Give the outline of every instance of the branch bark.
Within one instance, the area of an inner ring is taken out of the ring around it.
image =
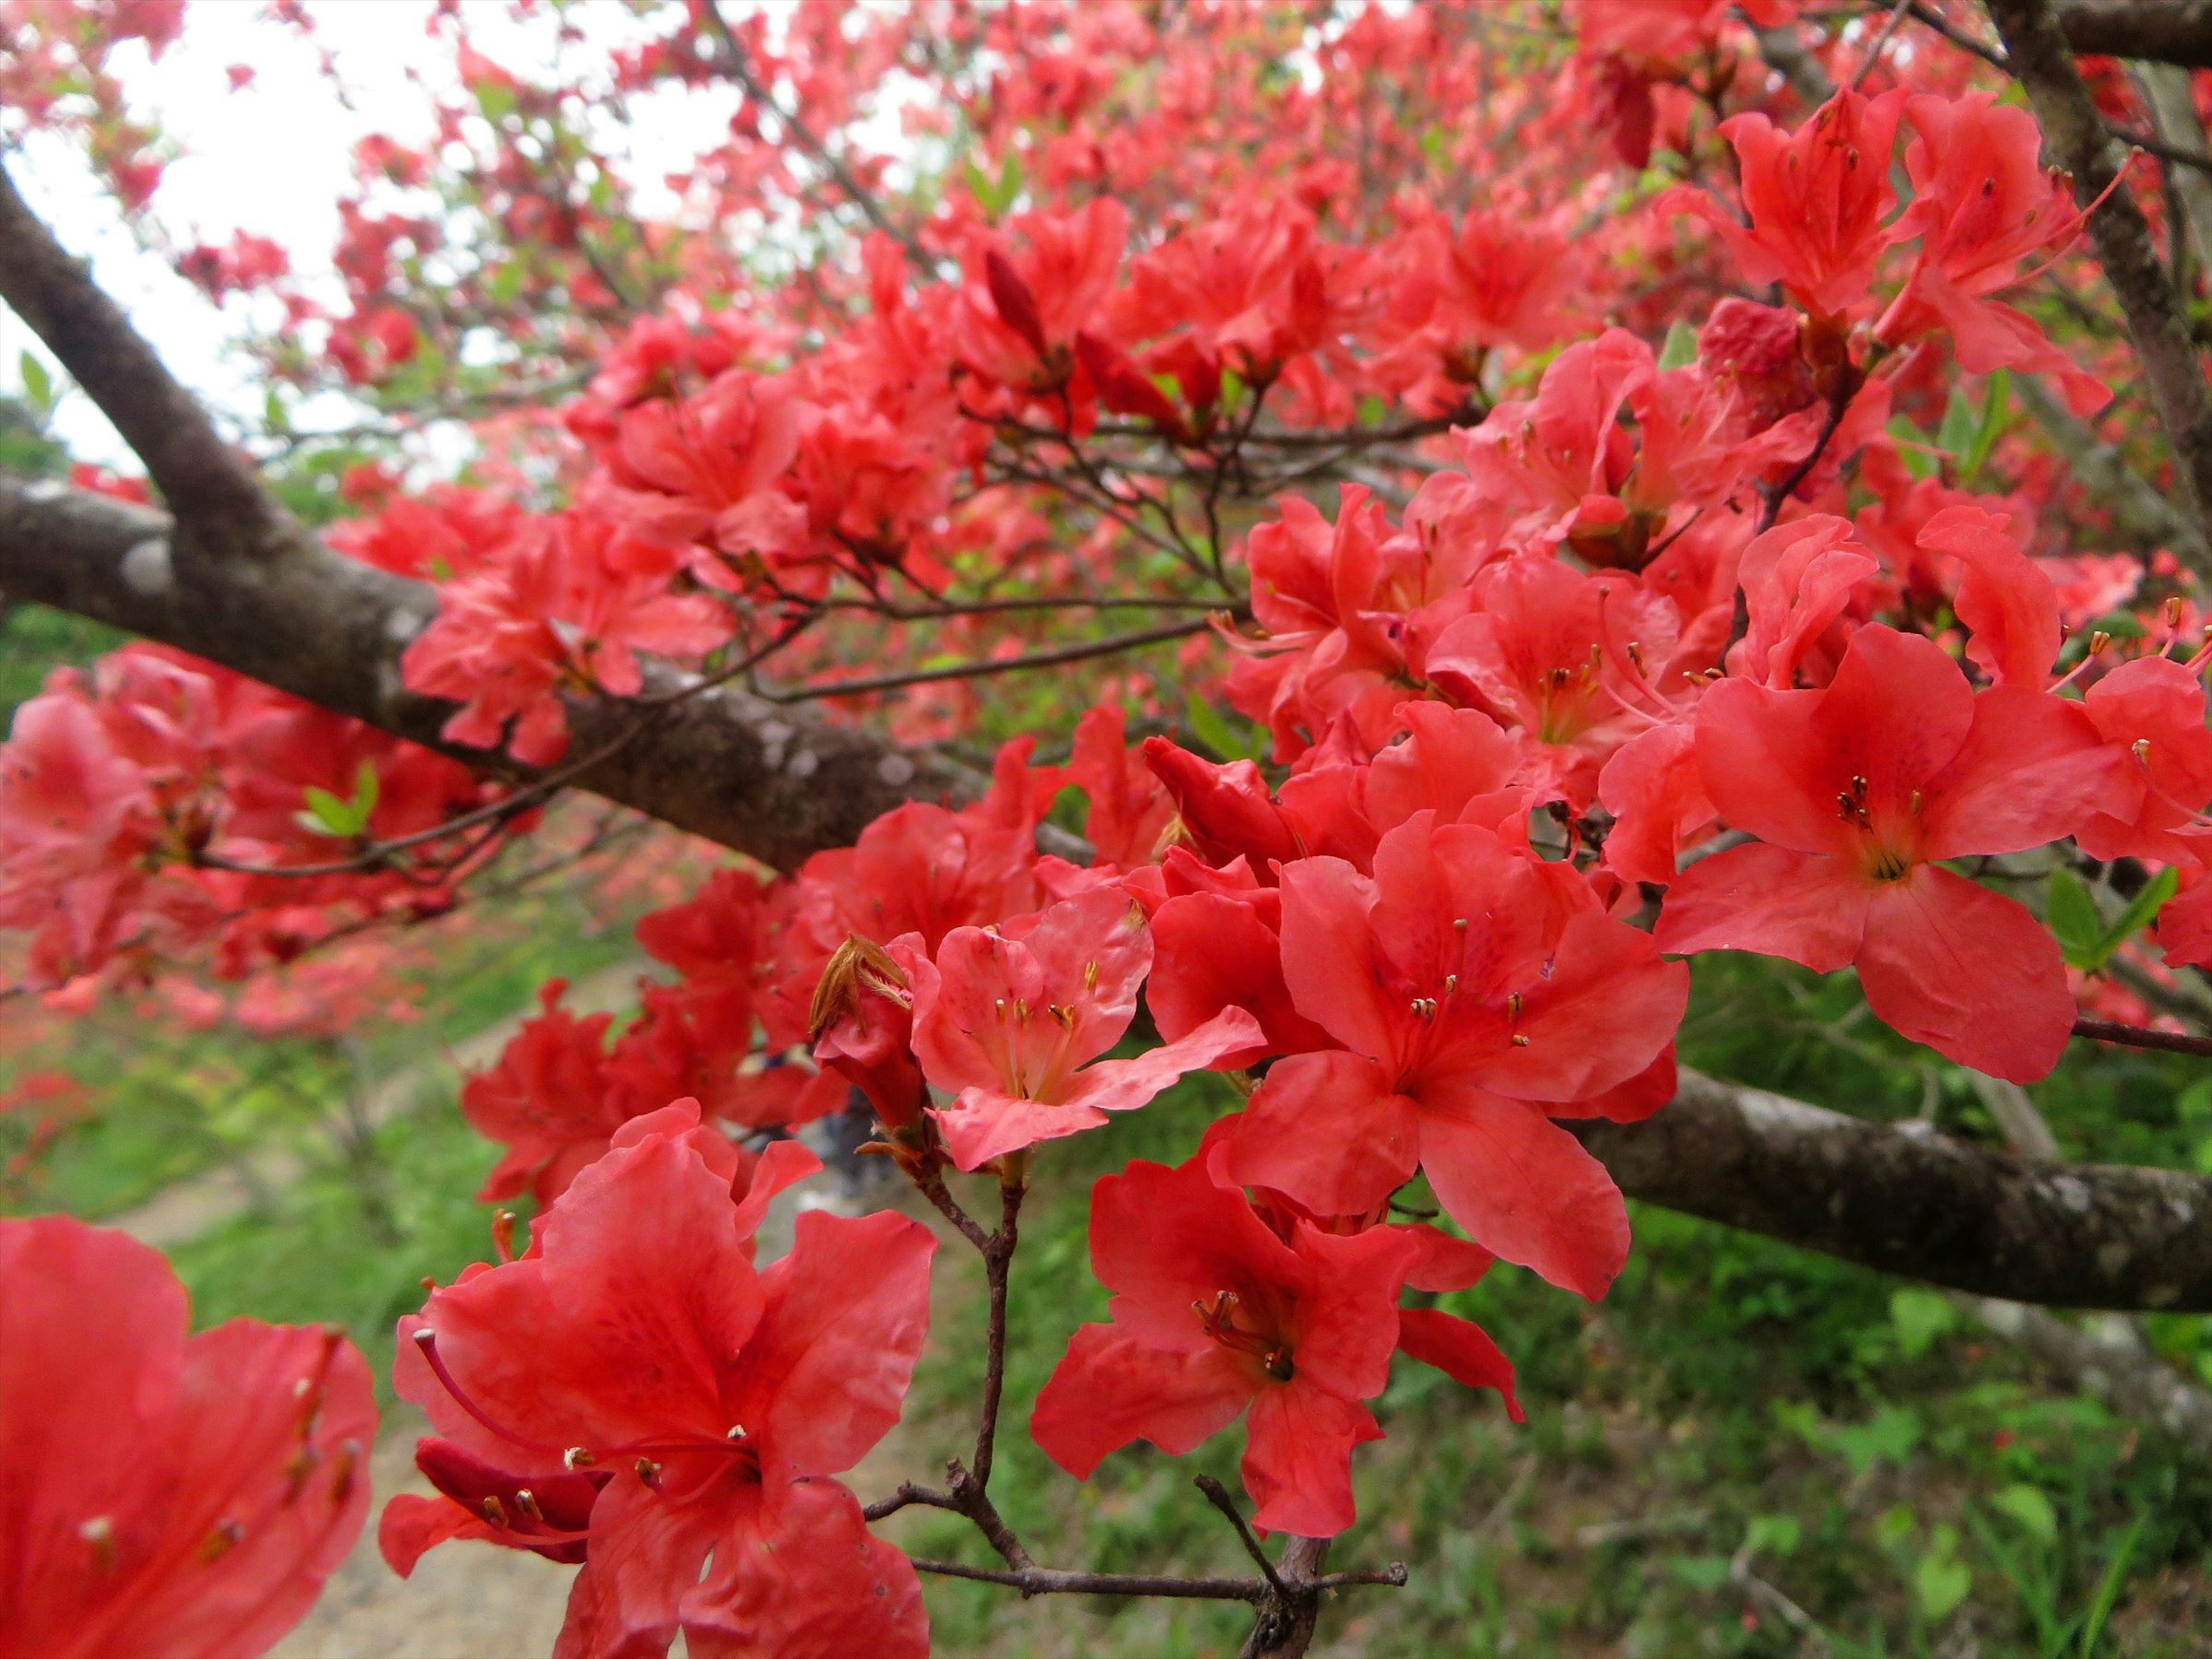
[[[2077,198],[2085,206],[2097,201],[2087,223],[2095,252],[2124,312],[2154,407],[2175,453],[2177,480],[2191,520],[2203,535],[2212,502],[2212,400],[2179,297],[2155,249],[2149,226],[2129,188],[2114,186],[2128,157],[2108,132],[2079,71],[2068,30],[2050,0],[1985,0],[1986,8],[2005,45],[2008,64],[2027,93],[2051,156],[2072,175]],[[2130,55],[2154,58],[2160,54],[2136,47]]]
[[[2195,68],[2212,68],[2212,0],[2073,0],[2058,15],[2064,40],[2075,52],[2143,59]]]
[[[1674,1102],[1651,1119],[1631,1125],[1597,1121],[1570,1125],[1628,1195],[1878,1269],[1982,1296],[2078,1309],[2212,1311],[2212,1182],[2174,1171],[2014,1157],[1936,1134],[1871,1122],[1684,1069]]]

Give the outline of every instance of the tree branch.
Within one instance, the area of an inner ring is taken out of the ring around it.
[[[274,556],[305,533],[262,486],[251,462],[224,440],[195,397],[174,380],[119,307],[92,281],[84,263],[69,255],[30,209],[0,166],[0,296],[52,350],[137,454],[181,523],[221,522],[240,551]]]
[[[2193,68],[2212,68],[2212,0],[2071,0],[2058,15],[2065,41],[2075,52],[2150,60]]]
[[[1984,0],[2004,44],[2009,66],[2019,79],[2042,128],[2049,152],[2072,174],[2077,198],[2089,211],[2088,228],[2099,260],[2123,309],[2157,414],[2177,456],[2176,475],[2189,515],[2203,536],[2212,504],[2212,399],[2180,301],[2156,252],[2148,224],[2130,189],[2118,183],[2127,158],[2111,138],[2076,65],[2069,34],[2049,0]],[[2156,56],[2136,47],[2133,56]]]
[[[216,527],[188,542],[175,537],[167,515],[93,492],[0,478],[0,592],[110,623],[196,654],[318,705],[524,782],[540,775],[499,757],[446,743],[438,736],[451,705],[404,690],[398,665],[402,651],[436,613],[433,589],[342,556],[305,537],[271,558],[235,551]],[[575,786],[786,869],[822,848],[848,843],[877,816],[908,799],[969,795],[976,782],[966,769],[923,752],[906,753],[857,728],[822,726],[726,685],[659,708],[629,743],[616,744],[640,716],[632,702],[577,699],[568,705],[573,755],[612,750],[574,778]],[[649,676],[648,696],[680,691],[682,681],[664,670]]]
[[[2016,1158],[1911,1127],[1883,1126],[1683,1069],[1675,1101],[1655,1116],[1635,1125],[1592,1121],[1570,1125],[1628,1195],[1878,1269],[1973,1293],[2065,1308],[2199,1312],[2212,1310],[2212,1182],[2172,1170]]]

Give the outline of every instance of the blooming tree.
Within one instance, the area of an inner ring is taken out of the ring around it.
[[[326,283],[262,238],[190,246],[160,218],[161,149],[110,61],[190,28],[182,0],[0,0],[0,131],[81,144],[154,246],[234,318],[270,390],[260,429],[224,431],[1,179],[0,293],[117,427],[147,477],[0,478],[0,588],[143,636],[23,704],[0,760],[0,908],[15,988],[52,1012],[120,996],[270,1026],[367,1018],[392,941],[512,882],[606,866],[609,826],[641,816],[738,854],[637,927],[664,978],[625,1024],[569,1010],[560,982],[461,1104],[501,1153],[482,1195],[534,1200],[538,1220],[403,1320],[394,1387],[434,1425],[416,1460],[440,1496],[392,1500],[379,1539],[397,1571],[448,1540],[480,1540],[577,1565],[562,1655],[924,1653],[922,1576],[1250,1603],[1250,1655],[1303,1653],[1331,1591],[1403,1583],[1402,1567],[1327,1565],[1393,1364],[1428,1364],[1518,1415],[1510,1344],[1430,1304],[1504,1260],[1595,1301],[1631,1249],[1623,1191],[1957,1287],[2069,1305],[2212,1309],[2212,1190],[2160,1170],[2048,1167],[1754,1094],[1677,1066],[1692,957],[1730,950],[1856,974],[1869,1011],[1905,1039],[2009,1086],[2047,1076],[2077,1037],[2208,1054],[2198,970],[2212,967],[2211,411],[2194,318],[2212,248],[2202,9],[2030,0],[1804,9],[1787,0],[1300,5],[647,4],[612,47],[556,9],[548,69],[495,62],[452,4],[429,23],[454,72],[421,139],[364,139]],[[0,1419],[13,1435],[83,1358],[100,1443],[149,1449],[114,1492],[11,1455],[1,1481],[0,1652],[258,1651],[296,1614],[360,1522],[367,1389],[337,1340],[223,1328],[169,1353],[88,1307],[175,1293],[143,1253],[72,1224],[0,1230]],[[933,1232],[905,1215],[805,1216],[774,1261],[755,1245],[769,1200],[816,1166],[789,1132],[848,1109],[988,1279],[978,1432],[943,1482],[857,1492],[845,1477],[894,1423],[928,1327]],[[1243,1423],[1244,1498],[1200,1481],[1254,1560],[1247,1577],[1101,1574],[1038,1564],[991,1497],[997,1437],[1024,1431],[1077,1480],[1138,1439],[1178,1455]],[[1172,1165],[1136,1160],[1093,1190],[1091,1254],[1109,1318],[1081,1328],[1022,1424],[1003,1417],[1007,1297],[1025,1191],[1061,1149],[1204,1071],[1243,1097]],[[731,112],[648,212],[616,134],[685,99]],[[190,1482],[195,1411],[292,1458],[230,1467],[232,1499],[153,1515],[160,1480]],[[870,1527],[915,1504],[965,1516],[1000,1565],[910,1560]],[[359,418],[337,432],[307,418],[337,391]],[[314,36],[312,9],[282,3],[267,27]]]

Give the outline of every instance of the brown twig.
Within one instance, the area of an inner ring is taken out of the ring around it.
[[[2107,1043],[2204,1057],[2212,1057],[2212,1036],[2197,1036],[2083,1018],[2075,1019],[2073,1028],[2074,1036]]]
[[[1065,665],[1191,635],[1209,628],[1211,618],[1201,618],[1001,659],[984,659],[938,667],[853,678],[789,690],[761,690],[757,693],[769,702],[785,704],[899,689],[915,684],[997,675]]]

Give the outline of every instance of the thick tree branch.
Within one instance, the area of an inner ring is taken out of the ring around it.
[[[1631,1126],[1595,1121],[1571,1126],[1629,1195],[1864,1265],[1979,1295],[2065,1307],[2135,1310],[2212,1311],[2212,1182],[2170,1170],[2020,1158],[1930,1133],[1864,1121],[1684,1070],[1675,1101],[1653,1118]]]
[[[2075,52],[2150,60],[2195,68],[2212,68],[2212,0],[2071,0],[2058,15],[2065,41]]]
[[[2026,91],[2052,157],[2072,174],[2078,198],[2087,206],[2095,201],[2088,225],[2095,252],[2125,316],[2156,411],[2175,453],[2177,481],[2191,520],[2203,532],[2212,500],[2212,399],[2179,298],[2155,250],[2149,226],[2129,188],[2115,186],[2128,157],[2108,132],[2080,73],[2068,34],[2050,0],[1986,0],[1987,9],[2004,42],[2009,66]]]
[[[514,778],[533,775],[498,757],[445,744],[437,736],[451,706],[406,692],[400,682],[398,656],[436,611],[432,589],[341,556],[304,537],[272,558],[237,554],[219,535],[176,539],[167,516],[90,492],[0,478],[0,592],[86,616],[176,647],[319,705]],[[857,729],[817,725],[726,685],[654,711],[641,732],[574,779],[575,785],[783,868],[825,847],[848,843],[874,817],[908,799],[968,794],[973,781],[965,769],[924,754],[906,754]],[[570,705],[571,753],[581,757],[613,744],[639,718],[628,702],[579,701]],[[651,691],[677,689],[667,675]]]
[[[145,465],[149,475],[182,520],[220,520],[241,551],[274,555],[299,536],[298,527],[262,487],[251,462],[224,440],[194,397],[173,380],[118,307],[92,281],[83,264],[69,254],[40,222],[0,167],[0,297],[46,342]]]

